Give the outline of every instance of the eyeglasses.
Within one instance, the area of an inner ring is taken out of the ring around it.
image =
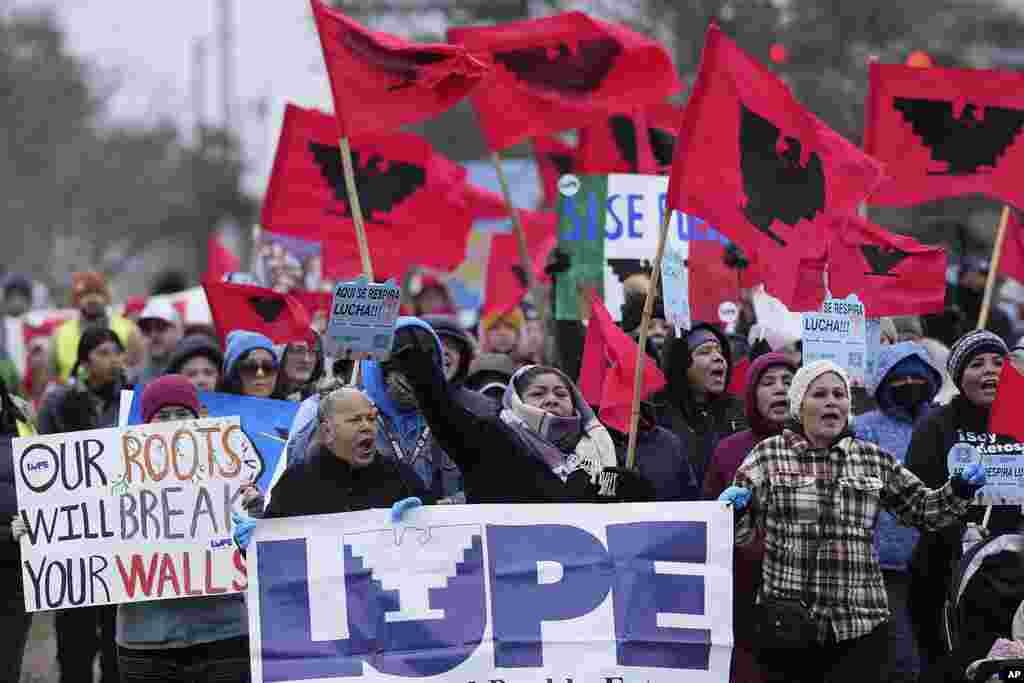
[[[278,364],[271,362],[260,362],[246,361],[238,365],[240,374],[251,376],[256,376],[259,374],[269,375],[278,373]]]

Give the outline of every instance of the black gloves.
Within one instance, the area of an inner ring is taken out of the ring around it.
[[[653,484],[645,477],[637,471],[623,467],[604,468],[604,473],[615,473],[617,477],[615,496],[615,502],[654,502],[656,494]]]
[[[614,473],[616,477],[615,497],[599,496],[600,485],[591,483],[589,473],[583,469],[579,469],[571,473],[567,479],[566,484],[571,502],[651,502],[655,500],[656,492],[651,482],[637,471],[619,467],[607,467],[602,470],[605,475]]]
[[[410,334],[408,328],[404,328],[396,333],[390,360],[382,366],[385,370],[391,368],[401,373],[416,387],[428,387],[433,385],[435,372],[440,372],[437,362],[437,353],[436,344],[428,332],[424,335]]]
[[[549,254],[544,270],[547,275],[553,279],[557,279],[558,275],[569,270],[571,265],[569,255],[562,250],[556,247]]]

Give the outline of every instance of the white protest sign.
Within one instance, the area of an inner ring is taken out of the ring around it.
[[[356,280],[338,283],[335,288],[330,317],[324,339],[326,353],[336,358],[372,357],[377,360],[386,360],[390,354],[394,333],[395,322],[399,314],[401,295],[401,288],[392,280],[382,283],[370,283],[364,275]]]
[[[194,596],[208,596],[245,591],[246,581],[244,561],[231,541],[231,509],[240,510],[239,488],[261,470],[260,459],[242,430],[237,417],[161,423],[14,439],[13,457],[19,513],[28,530],[20,540],[26,611],[34,611]]]
[[[261,521],[248,551],[250,578],[248,605],[252,678],[255,683],[296,681],[392,683],[403,678],[455,683],[574,681],[585,683],[726,683],[729,679],[733,632],[733,512],[718,502],[671,502],[622,505],[562,505],[553,524],[550,505],[487,505],[429,506],[411,510],[400,523],[391,523],[387,509]]]
[[[826,299],[820,313],[802,313],[802,363],[806,365],[818,360],[826,359],[835,362],[846,370],[854,386],[863,386],[865,382],[865,360],[867,353],[865,308],[854,293],[843,299]]]
[[[947,453],[947,468],[950,476],[958,475],[968,464],[977,463],[985,466],[986,484],[971,502],[975,505],[1024,504],[1024,444],[1009,436],[988,432],[981,433],[958,429],[953,436],[957,440]]]

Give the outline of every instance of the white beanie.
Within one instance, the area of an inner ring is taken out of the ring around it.
[[[852,398],[850,391],[850,380],[845,370],[831,360],[818,360],[800,368],[794,376],[790,385],[788,393],[790,417],[800,423],[800,412],[806,391],[812,382],[822,375],[829,373],[834,373],[842,379],[847,392],[847,396]]]

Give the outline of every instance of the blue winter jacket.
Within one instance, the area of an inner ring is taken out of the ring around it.
[[[888,452],[900,463],[905,463],[905,458],[915,423],[926,415],[936,394],[941,386],[941,375],[934,369],[924,348],[912,342],[904,342],[882,348],[874,372],[867,380],[867,388],[879,405],[878,409],[855,418],[854,429],[856,437],[875,443]],[[879,557],[881,567],[886,570],[907,571],[911,554],[919,536],[917,530],[899,524],[894,515],[881,510],[875,537],[875,547]],[[908,411],[894,403],[885,380],[898,363],[911,356],[919,357],[929,371],[926,378],[929,383],[929,399],[922,404],[915,415],[910,415]]]

